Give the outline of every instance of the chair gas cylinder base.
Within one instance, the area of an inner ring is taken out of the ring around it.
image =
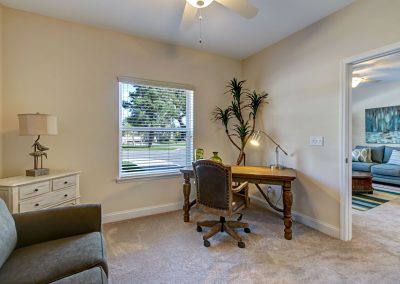
[[[242,217],[241,211],[248,206],[249,201],[248,196],[248,182],[243,183],[236,187],[232,187],[232,177],[231,168],[209,160],[200,160],[193,163],[197,195],[196,206],[205,212],[219,216],[220,220],[209,220],[197,222],[197,231],[202,233],[202,227],[207,227],[211,228],[208,232],[203,235],[204,246],[209,248],[210,244],[209,239],[219,232],[225,232],[238,242],[238,248],[246,248],[242,238],[234,229],[243,228],[245,233],[250,233],[249,224],[240,221]],[[236,214],[241,214],[237,221],[225,220],[229,218]]]
[[[225,217],[221,216],[219,221],[205,221],[197,222],[197,231],[202,233],[202,227],[211,227],[210,231],[203,235],[204,246],[209,247],[211,243],[207,240],[219,232],[226,232],[233,238],[238,242],[238,247],[245,248],[245,244],[242,239],[242,237],[233,229],[239,228],[243,228],[245,233],[250,233],[251,231],[248,224],[243,222],[237,221],[226,221]]]

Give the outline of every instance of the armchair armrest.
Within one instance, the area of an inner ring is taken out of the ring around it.
[[[234,193],[238,193],[240,192],[248,186],[248,182],[245,182],[241,184],[237,187],[232,188],[232,192]]]
[[[74,206],[56,208],[30,212],[13,214],[18,236],[17,247],[22,247],[42,242],[93,232],[101,232],[101,204],[83,204]]]

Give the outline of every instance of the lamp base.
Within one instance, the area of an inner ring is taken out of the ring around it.
[[[26,170],[26,176],[34,176],[32,177],[39,176],[48,175],[49,173],[49,169],[47,168],[40,168],[38,169],[32,169]]]
[[[285,167],[281,165],[270,165],[270,169],[273,170],[281,170],[285,169]]]

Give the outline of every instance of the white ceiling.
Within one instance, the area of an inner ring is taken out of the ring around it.
[[[3,5],[14,8],[57,18],[111,29],[167,43],[181,45],[227,56],[238,59],[243,59],[303,28],[350,4],[354,0],[248,0],[259,9],[258,15],[251,20],[245,19],[215,2],[203,9],[203,44],[198,44],[199,32],[199,26],[197,21],[191,29],[179,29],[180,21],[186,1],[182,0],[0,0]]]
[[[358,77],[362,78],[362,80],[358,87],[367,87],[372,86],[379,83],[387,83],[396,81],[400,81],[400,52],[396,53],[363,62],[353,65],[353,77]]]

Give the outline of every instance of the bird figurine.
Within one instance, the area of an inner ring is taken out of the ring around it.
[[[31,146],[33,147],[37,146],[35,147],[40,151],[46,151],[50,149],[50,148],[45,146],[41,144],[37,141],[38,142],[34,142],[36,143]]]

